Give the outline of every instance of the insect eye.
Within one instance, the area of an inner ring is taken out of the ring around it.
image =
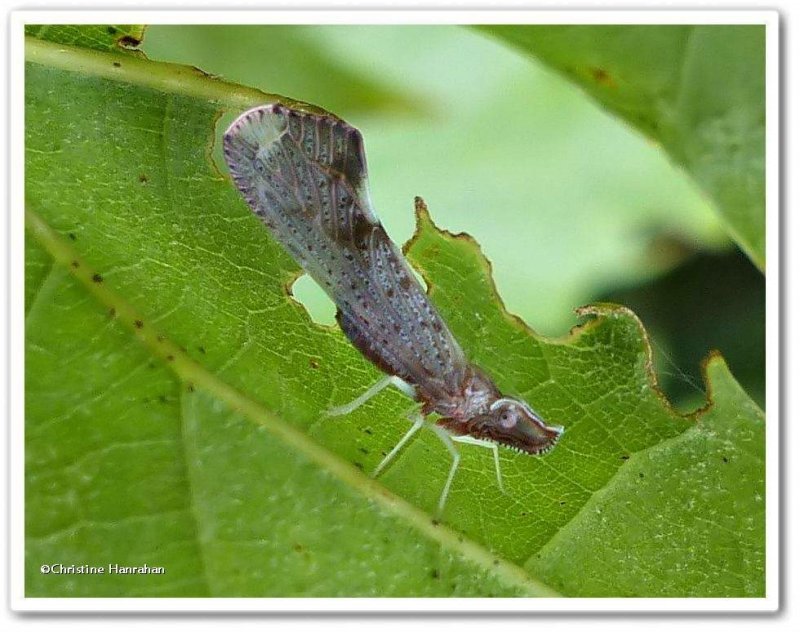
[[[503,427],[507,428],[511,428],[516,424],[517,420],[517,416],[514,411],[504,410],[500,415],[500,423]]]

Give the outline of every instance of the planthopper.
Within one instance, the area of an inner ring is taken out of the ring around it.
[[[449,450],[453,460],[437,506],[442,512],[461,457],[453,442],[483,446],[492,449],[498,483],[503,490],[497,446],[537,456],[552,449],[564,428],[548,425],[525,401],[503,395],[488,375],[468,359],[414,275],[400,250],[390,239],[372,209],[367,186],[367,170],[361,132],[331,114],[303,106],[270,104],[252,108],[234,120],[224,135],[224,154],[234,182],[249,206],[296,261],[325,290],[337,306],[336,320],[354,346],[387,375],[350,403],[327,411],[331,416],[350,413],[390,384],[421,404],[410,413],[411,428],[378,465],[373,475],[377,477],[423,425],[431,428]],[[426,419],[432,412],[440,415],[432,423]]]

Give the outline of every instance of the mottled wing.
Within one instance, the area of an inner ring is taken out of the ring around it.
[[[397,247],[392,243],[371,208],[367,187],[367,170],[361,135],[356,129],[331,115],[306,113],[276,104],[254,108],[240,116],[227,130],[224,140],[225,155],[234,181],[253,211],[261,218],[282,245],[335,302],[340,312],[336,316],[344,332],[359,350],[383,370],[418,386],[429,398],[458,393],[465,374],[466,364],[463,352],[429,300]]]

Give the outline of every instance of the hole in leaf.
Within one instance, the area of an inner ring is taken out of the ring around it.
[[[323,325],[332,325],[336,324],[335,316],[336,312],[336,306],[330,298],[314,280],[307,274],[301,274],[290,287],[291,295],[303,305],[315,323]],[[415,275],[427,293],[427,284],[421,275],[414,271]]]
[[[311,279],[307,274],[303,274],[291,285],[291,292],[295,299],[301,303],[309,314],[314,322],[323,325],[332,325],[336,323],[335,317],[336,307],[332,300],[325,293],[316,282]]]

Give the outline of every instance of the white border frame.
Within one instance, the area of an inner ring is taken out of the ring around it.
[[[414,612],[516,612],[539,613],[564,612],[775,612],[779,609],[780,391],[780,233],[779,57],[779,15],[777,11],[677,11],[443,10],[296,10],[274,9],[267,11],[19,11],[10,15],[10,104],[9,155],[10,161],[9,312],[10,510],[10,605],[14,611],[103,612]],[[230,24],[490,24],[494,23],[579,24],[764,24],[767,32],[766,71],[766,195],[768,272],[766,278],[767,300],[766,481],[767,549],[766,598],[596,598],[476,599],[454,598],[401,599],[317,598],[32,598],[24,597],[24,312],[24,27],[25,23]]]

